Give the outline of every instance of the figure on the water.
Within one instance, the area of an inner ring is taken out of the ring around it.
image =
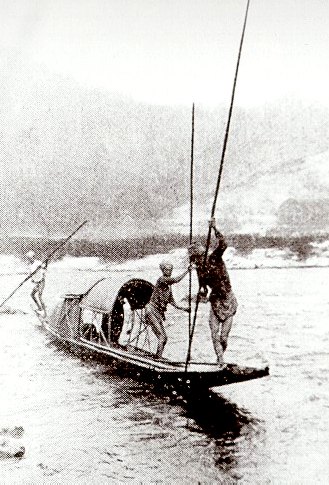
[[[157,281],[155,285],[149,302],[145,308],[145,323],[151,326],[152,329],[158,339],[156,357],[161,358],[167,340],[167,336],[164,328],[165,314],[168,304],[173,305],[177,309],[189,312],[189,308],[178,305],[173,297],[171,285],[179,282],[188,274],[190,267],[180,275],[176,277],[172,277],[173,265],[171,262],[165,261],[160,264],[160,268],[162,272],[162,276]]]
[[[213,344],[219,366],[224,366],[224,362],[223,355],[227,347],[228,337],[232,326],[233,318],[237,310],[237,301],[232,289],[229,276],[224,262],[222,257],[227,245],[223,236],[216,227],[216,222],[214,217],[209,222],[210,229],[213,229],[217,242],[217,246],[204,262],[205,252],[205,248],[201,242],[197,241],[190,245],[188,249],[191,262],[195,263],[198,275],[200,296],[204,297],[208,295],[208,287],[211,291],[208,299],[211,304],[209,322]]]
[[[32,287],[31,296],[33,301],[36,305],[36,311],[42,318],[46,318],[46,308],[42,298],[43,293],[45,285],[45,279],[47,267],[47,264],[37,259],[36,260],[35,252],[31,250],[26,255],[27,259],[29,263],[29,270],[31,277]]]
[[[9,458],[22,458],[25,452],[25,448],[22,444],[20,440],[24,433],[24,430],[22,426],[17,426],[13,427],[5,428],[0,429],[0,459]]]

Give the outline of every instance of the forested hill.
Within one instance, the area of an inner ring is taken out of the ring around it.
[[[90,90],[73,82],[37,68],[28,77],[21,66],[9,78],[2,72],[0,81],[1,201],[0,235],[22,235],[61,236],[86,218],[91,221],[84,236],[111,238],[149,234],[160,232],[186,231],[188,211],[191,116],[191,108],[148,105],[103,92]],[[305,105],[295,100],[282,100],[275,105],[245,109],[235,107],[219,202],[220,222],[230,232],[248,232],[281,231],[309,232],[329,229],[328,212],[329,179],[328,174],[328,109]],[[227,105],[212,110],[196,106],[195,127],[195,202],[196,226],[208,217],[217,172],[227,113]]]

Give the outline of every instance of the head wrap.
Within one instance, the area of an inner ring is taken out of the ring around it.
[[[166,260],[165,260],[161,262],[159,266],[161,270],[166,269],[173,269],[173,265],[170,261]]]
[[[26,255],[27,258],[29,259],[33,259],[35,256],[35,252],[32,250],[30,250]]]

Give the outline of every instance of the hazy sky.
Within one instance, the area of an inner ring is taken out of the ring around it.
[[[189,103],[193,101],[216,105],[229,99],[246,4],[246,0],[0,0],[1,29],[0,36],[0,57],[7,57],[6,66],[10,69],[10,60],[22,60],[26,63],[38,63],[53,71],[71,76],[83,84],[119,92],[153,103]],[[291,93],[308,101],[319,101],[328,105],[329,67],[329,0],[251,0],[250,9],[236,97],[237,104],[263,103]]]

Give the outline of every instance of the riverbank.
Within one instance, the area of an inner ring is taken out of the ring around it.
[[[131,253],[137,253],[137,242],[133,248],[127,247],[128,240],[121,249],[121,254],[114,252],[105,255],[104,250],[105,246],[96,247],[92,250],[86,247],[82,250],[77,241],[75,250],[69,245],[61,250],[50,263],[52,267],[60,269],[77,269],[81,271],[106,271],[110,270],[115,272],[122,271],[138,271],[142,268],[149,267],[157,267],[161,259],[171,259],[176,267],[179,268],[187,265],[187,255],[186,246],[172,248],[166,242],[151,247],[147,243],[142,247],[138,257],[131,257]],[[288,247],[280,248],[276,247],[262,248],[255,248],[244,252],[232,246],[228,247],[224,254],[224,259],[229,269],[262,269],[271,268],[275,269],[290,268],[325,268],[329,266],[329,239],[322,242],[312,242],[308,243],[310,247],[306,254],[302,257]],[[11,254],[0,254],[0,274],[27,274],[27,269],[22,246]],[[42,249],[32,241],[30,245],[23,246],[25,250],[33,247],[37,252],[40,259],[44,259],[51,249],[46,250],[48,242],[44,241]],[[156,248],[161,248],[162,251],[154,253]],[[182,241],[177,241],[174,245]]]
[[[150,255],[164,253],[187,247],[189,243],[188,235],[170,234],[164,234],[145,237],[125,239],[102,240],[72,239],[54,255],[54,259],[60,259],[65,256],[80,257],[98,257],[104,262],[121,262],[130,259],[138,259]],[[246,257],[264,252],[270,257],[280,254],[283,258],[295,260],[302,262],[309,258],[322,256],[329,257],[329,235],[324,234],[291,237],[275,236],[264,236],[245,234],[225,235],[229,247],[233,249],[237,257]],[[9,237],[0,239],[0,254],[12,255],[21,259],[32,247],[40,257],[48,255],[59,244],[65,239],[54,239],[39,237]],[[195,239],[199,239],[205,244],[205,236],[195,236]]]

